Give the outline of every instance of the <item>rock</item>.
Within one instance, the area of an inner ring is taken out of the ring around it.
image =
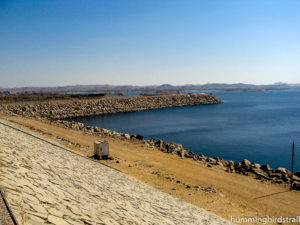
[[[217,160],[213,158],[209,157],[206,159],[206,163],[207,162],[212,165],[216,165],[217,164]]]
[[[261,169],[266,172],[269,173],[270,170],[271,172],[271,169],[269,165],[270,164],[265,164],[261,166]]]
[[[293,182],[293,184],[292,188],[295,190],[300,190],[300,182],[296,181],[297,182]]]
[[[289,178],[288,174],[282,174],[282,180],[287,183],[288,182],[290,182],[290,178]]]
[[[134,139],[136,136],[137,135],[130,135],[130,139]]]
[[[298,171],[293,174],[296,175],[298,177],[300,177],[300,171]]]
[[[204,191],[208,193],[216,193],[216,189],[211,187],[207,187],[209,188],[205,188]]]
[[[202,190],[202,188],[201,187],[197,185],[198,186],[194,186],[195,190],[200,191],[198,190]]]
[[[225,168],[225,172],[232,173],[236,172],[235,171],[234,167],[228,166],[230,167]]]
[[[193,152],[186,150],[185,151],[185,157],[188,158],[193,158],[195,154]]]
[[[159,149],[163,149],[164,143],[162,140],[157,140],[159,141],[155,142],[155,146],[159,148]]]
[[[223,165],[222,163],[218,161],[216,164],[216,165],[220,166],[224,166]]]
[[[130,135],[129,134],[125,134],[123,135],[128,141],[130,139]]]
[[[261,167],[261,165],[257,163],[252,163],[251,166],[252,169],[260,169]]]
[[[230,160],[231,161],[224,161],[223,164],[225,167],[233,166],[231,167],[234,168],[234,161]]]
[[[251,168],[251,162],[249,160],[245,159],[242,161],[242,167],[247,170],[250,170]]]
[[[248,176],[248,172],[247,172],[243,169],[242,168],[241,172],[243,175]]]
[[[135,136],[136,139],[141,141],[145,139],[144,138],[142,135],[138,134]]]
[[[241,173],[242,165],[242,163],[240,162],[236,163],[234,166],[235,170],[237,173]]]
[[[275,180],[274,183],[282,184],[283,182],[283,180]]]
[[[300,182],[300,177],[299,177],[295,175],[293,175],[293,180],[296,181]]]
[[[200,160],[199,159],[197,155],[193,155],[193,159],[196,161]]]
[[[186,150],[184,149],[178,149],[177,152],[178,155],[183,158],[185,157]]]
[[[283,168],[278,168],[277,170],[276,168],[276,173],[280,173],[285,174],[287,173],[287,169]]]
[[[271,180],[271,178],[269,178],[268,174],[264,171],[258,168],[256,168],[252,170],[254,174],[255,174],[262,178],[269,180]]]
[[[281,173],[277,173],[269,172],[269,175],[271,178],[282,179],[282,174]]]
[[[218,162],[220,161],[220,158],[216,156],[215,156],[212,158],[216,160],[216,162]]]

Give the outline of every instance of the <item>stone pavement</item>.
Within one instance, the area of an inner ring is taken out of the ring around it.
[[[14,214],[20,224],[55,224],[59,225],[72,224],[186,224],[230,224],[223,219],[202,209],[180,200],[172,196],[140,182],[122,173],[79,155],[50,144],[9,127],[0,124],[0,185],[4,191],[7,199]],[[0,122],[9,123],[0,120]]]

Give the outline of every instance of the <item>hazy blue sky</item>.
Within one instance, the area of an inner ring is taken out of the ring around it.
[[[205,1],[181,0],[118,0],[0,0],[0,86],[5,87],[36,86],[49,86],[83,84],[129,84],[140,85],[169,83],[174,84],[199,84],[215,82],[234,83],[239,82],[261,84],[277,82],[300,83],[300,0],[209,0]]]

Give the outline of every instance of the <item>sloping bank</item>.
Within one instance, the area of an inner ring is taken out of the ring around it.
[[[275,183],[282,183],[287,184],[291,182],[291,172],[284,168],[273,169],[268,165],[261,165],[256,163],[252,163],[246,159],[241,162],[235,163],[232,161],[228,161],[215,157],[211,158],[203,155],[198,155],[185,148],[180,144],[164,142],[163,140],[156,140],[153,138],[145,141],[142,135],[130,135],[108,130],[103,128],[88,126],[78,122],[70,122],[62,119],[104,114],[109,113],[129,112],[171,107],[207,104],[217,104],[223,102],[212,94],[172,94],[170,95],[163,95],[123,98],[103,98],[95,100],[84,100],[64,102],[55,102],[28,104],[17,104],[3,105],[2,110],[10,114],[16,114],[28,117],[34,117],[51,124],[69,129],[79,130],[90,135],[95,135],[103,137],[111,137],[131,141],[140,142],[146,147],[151,148],[155,148],[163,152],[171,154],[176,154],[182,157],[190,158],[207,164],[207,166],[222,166],[226,172],[235,173],[246,175],[252,174],[258,179],[268,181]],[[300,188],[300,172],[297,172],[292,176],[295,181],[295,189]]]

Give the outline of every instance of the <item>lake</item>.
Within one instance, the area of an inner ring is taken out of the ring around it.
[[[90,126],[97,126],[124,133],[135,134],[141,134],[147,139],[153,138],[160,139],[169,142],[174,142],[182,144],[186,148],[198,154],[203,154],[207,156],[218,156],[227,160],[241,161],[245,158],[251,161],[263,164],[268,163],[272,168],[283,167],[290,169],[291,165],[291,156],[292,142],[295,141],[295,170],[300,171],[300,91],[296,90],[291,90],[287,91],[249,92],[232,91],[230,92],[222,91],[209,91],[224,101],[224,104],[180,107],[135,112],[104,115],[72,119]]]

